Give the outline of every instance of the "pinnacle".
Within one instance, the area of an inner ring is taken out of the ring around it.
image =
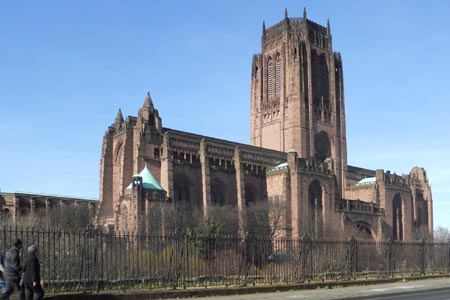
[[[144,106],[145,107],[153,107],[153,104],[149,91],[148,91],[145,99]]]
[[[120,107],[119,110],[117,114],[115,119],[115,123],[123,123],[124,121],[122,113]]]

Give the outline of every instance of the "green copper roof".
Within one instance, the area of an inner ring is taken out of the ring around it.
[[[277,165],[278,166],[273,167],[272,171],[275,171],[283,169],[287,167],[288,165],[288,163],[286,162],[284,162]]]
[[[158,181],[152,174],[146,165],[143,170],[138,174],[135,174],[133,177],[137,176],[142,177],[143,184],[143,188],[145,189],[158,190],[164,191],[164,190],[161,186]],[[132,189],[132,183],[130,183],[130,185],[125,189]]]
[[[356,182],[356,186],[360,186],[364,185],[373,184],[376,182],[376,177],[367,177],[369,178],[365,178],[361,180],[357,183]]]

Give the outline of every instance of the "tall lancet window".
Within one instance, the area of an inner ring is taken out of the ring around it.
[[[281,87],[281,81],[282,77],[281,72],[281,57],[279,53],[278,53],[276,57],[276,95],[278,96],[280,95]]]
[[[273,76],[274,78],[273,69],[273,61],[272,57],[269,56],[268,61],[268,96],[271,97],[273,96]]]
[[[398,193],[394,196],[393,203],[393,239],[396,240],[403,240],[403,216],[402,203],[402,199],[399,193]]]

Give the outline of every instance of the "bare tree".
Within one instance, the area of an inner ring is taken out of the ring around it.
[[[229,205],[223,206],[214,206],[210,207],[209,211],[209,215],[208,217],[218,224],[220,225],[220,231],[216,233],[225,234],[230,234],[234,235],[238,233],[239,227],[239,221],[237,207]]]
[[[281,237],[285,233],[286,225],[286,207],[285,203],[277,202],[271,202],[268,206],[268,219],[270,227],[270,235],[272,238],[275,237]]]
[[[40,211],[30,214],[18,216],[15,223],[20,226],[29,227],[37,227],[51,229],[74,230],[85,228],[91,223],[92,217],[91,210],[86,206],[76,206],[74,205],[62,210],[58,209],[53,209],[49,211]]]
[[[450,240],[450,232],[449,228],[441,226],[439,226],[435,228],[434,233],[434,241],[437,242],[444,243],[448,243]]]
[[[202,215],[202,211],[197,207],[188,203],[176,203],[164,207],[164,225],[166,232],[179,233],[184,233],[187,229],[191,230],[197,227],[201,222],[203,218]]]
[[[260,202],[256,203],[253,203],[249,205],[246,212],[247,216],[247,232],[253,235],[264,236],[271,236],[273,233],[270,222],[269,213],[269,207],[268,202]]]

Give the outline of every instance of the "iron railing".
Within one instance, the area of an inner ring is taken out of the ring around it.
[[[38,256],[41,263],[41,276],[48,291],[97,291],[111,289],[150,288],[184,288],[194,286],[230,286],[256,284],[272,284],[315,281],[361,279],[401,276],[418,276],[426,274],[446,274],[450,272],[450,244],[446,243],[384,241],[383,242],[350,240],[346,241],[314,240],[307,237],[300,239],[284,239],[246,236],[240,237],[227,235],[201,236],[193,235],[139,236],[123,234],[109,234],[89,229],[78,231],[48,230],[32,228],[8,227],[0,227],[0,251],[5,252],[16,238],[22,239],[24,247],[22,253],[24,259],[27,247],[34,243],[39,249]]]

